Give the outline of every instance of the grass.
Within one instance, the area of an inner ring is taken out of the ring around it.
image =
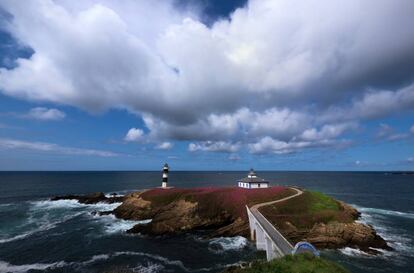
[[[315,223],[328,223],[333,221],[349,223],[354,220],[351,216],[345,213],[339,203],[334,199],[322,193],[310,191],[306,191],[301,196],[279,203],[261,208],[260,211],[274,224],[279,227],[282,231],[287,229],[287,221],[299,229],[311,229]]]
[[[324,210],[328,210],[339,211],[340,207],[337,201],[336,201],[332,198],[326,195],[319,192],[315,192],[309,191],[311,201],[310,202],[309,212],[313,212],[314,213],[319,212]]]
[[[230,273],[297,273],[347,273],[349,272],[342,267],[332,262],[322,258],[314,257],[308,254],[293,255],[295,256],[289,255],[284,257],[280,259],[276,259],[269,262],[259,261],[253,262],[252,266],[248,268],[240,269],[242,268],[236,268],[228,269],[223,272]]]

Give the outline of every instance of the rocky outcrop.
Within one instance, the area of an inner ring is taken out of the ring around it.
[[[199,207],[197,202],[192,202],[181,199],[171,202],[164,206],[155,206],[142,198],[140,193],[135,193],[128,196],[122,205],[121,205],[114,210],[115,217],[132,220],[141,220],[152,219],[151,222],[145,225],[138,224],[128,231],[128,233],[136,233],[156,235],[176,233],[200,229],[208,229],[225,227],[233,223],[231,215],[225,211],[223,211],[210,217],[202,217],[198,211]],[[227,234],[223,230],[222,234]],[[231,233],[230,228],[227,232]]]
[[[376,233],[373,227],[360,223],[355,222],[351,223],[340,223],[334,222],[326,224],[322,223],[315,224],[305,237],[307,241],[320,248],[334,248],[351,247],[358,248],[366,252],[376,253],[377,251],[372,248],[387,249],[391,249],[387,244],[385,240]]]
[[[106,197],[104,193],[100,192],[96,192],[98,193],[94,193],[85,195],[72,195],[56,196],[51,198],[51,201],[66,200],[76,200],[80,203],[85,204],[95,204],[100,202],[105,203],[116,203],[121,202],[125,199],[124,198],[123,196],[117,196],[116,194],[112,194],[110,197]]]

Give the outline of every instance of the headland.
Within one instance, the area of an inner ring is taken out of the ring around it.
[[[184,189],[180,188],[163,189],[159,188],[130,193],[124,196],[106,196],[102,193],[78,196],[74,195],[56,197],[51,200],[68,199],[75,199],[82,203],[112,202],[122,202],[122,204],[112,211],[96,212],[100,214],[112,214],[119,218],[127,220],[152,220],[146,224],[138,224],[126,232],[131,233],[139,233],[149,235],[156,235],[175,234],[200,230],[207,231],[206,236],[210,237],[229,236],[243,236],[249,238],[249,229],[247,215],[245,207],[280,199],[296,194],[292,188],[279,186],[259,189],[246,189],[238,187],[213,187]],[[373,254],[378,253],[378,249],[390,249],[385,240],[378,235],[373,227],[362,223],[358,222],[359,212],[349,205],[320,193],[305,190],[300,196],[259,208],[260,212],[293,244],[300,241],[307,241],[320,248],[333,248],[354,247]]]

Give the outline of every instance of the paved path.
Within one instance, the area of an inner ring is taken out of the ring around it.
[[[288,255],[292,253],[293,247],[281,233],[260,213],[258,209],[264,206],[271,205],[277,203],[283,202],[287,200],[291,199],[303,194],[303,191],[295,188],[290,188],[296,191],[296,194],[274,201],[257,204],[251,207],[250,210],[253,215],[273,241],[284,255]]]

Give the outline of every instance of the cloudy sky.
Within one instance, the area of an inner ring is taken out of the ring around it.
[[[158,170],[165,161],[177,170],[242,170],[252,167],[269,170],[414,170],[414,27],[414,2],[410,0],[314,0],[251,0],[247,1],[195,0],[83,0],[1,0],[0,5],[0,170]]]

